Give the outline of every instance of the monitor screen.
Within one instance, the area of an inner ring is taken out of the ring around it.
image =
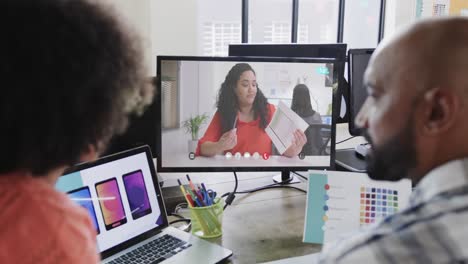
[[[367,97],[367,92],[363,82],[364,80],[364,74],[374,49],[350,49],[348,53],[348,78],[350,90],[350,100],[349,123],[349,131],[351,135],[356,136],[360,136],[360,129],[357,128],[354,123],[355,118],[365,101]]]
[[[287,168],[331,168],[334,164],[334,146],[336,97],[334,91],[338,85],[335,76],[341,62],[331,59],[306,59],[227,57],[222,58],[210,57],[165,57],[158,57],[158,73],[161,77],[161,90],[159,94],[161,131],[158,145],[158,171],[230,171],[234,168],[238,170],[275,170]],[[294,134],[297,128],[303,132]]]
[[[320,44],[299,44],[295,43],[287,44],[267,44],[244,43],[240,44],[229,44],[229,56],[251,56],[274,57],[284,57],[288,58],[291,57],[314,58],[332,58],[345,61],[346,59],[347,44],[342,43]],[[339,106],[338,107],[339,111],[338,114],[337,123],[347,123],[348,119],[347,102],[349,102],[349,97],[347,84],[344,78],[344,65],[343,67],[343,73],[335,76],[336,78],[340,78],[339,82],[338,98],[342,98],[338,102]],[[341,69],[337,70],[339,74]]]

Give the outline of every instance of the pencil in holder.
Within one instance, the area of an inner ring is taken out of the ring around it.
[[[192,226],[191,229],[192,234],[202,238],[211,238],[218,237],[222,235],[222,227],[223,209],[224,199],[217,198],[214,204],[210,206],[200,207],[190,207],[190,213]]]

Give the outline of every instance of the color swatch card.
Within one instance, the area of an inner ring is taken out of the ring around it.
[[[378,222],[386,217],[399,211],[406,207],[409,200],[409,196],[411,192],[411,182],[406,179],[396,182],[375,181],[368,178],[367,174],[359,173],[328,171],[309,171],[308,187],[305,224],[304,231],[304,242],[325,244],[334,241],[351,232],[356,231],[362,226],[370,225]]]

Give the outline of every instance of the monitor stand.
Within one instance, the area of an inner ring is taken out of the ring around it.
[[[295,176],[294,176],[292,172],[288,170],[282,170],[280,174],[273,176],[273,181],[276,183],[286,184],[295,183],[300,183],[301,181]]]

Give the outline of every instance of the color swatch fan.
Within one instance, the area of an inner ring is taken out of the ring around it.
[[[406,207],[408,202],[411,191],[411,182],[405,179],[398,182],[392,182],[376,181],[370,180],[366,174],[345,172],[337,172],[309,171],[308,189],[304,235],[304,242],[315,243],[327,243],[332,242],[342,237],[351,232],[357,231],[361,226],[365,226],[377,223],[386,217],[399,211]]]

